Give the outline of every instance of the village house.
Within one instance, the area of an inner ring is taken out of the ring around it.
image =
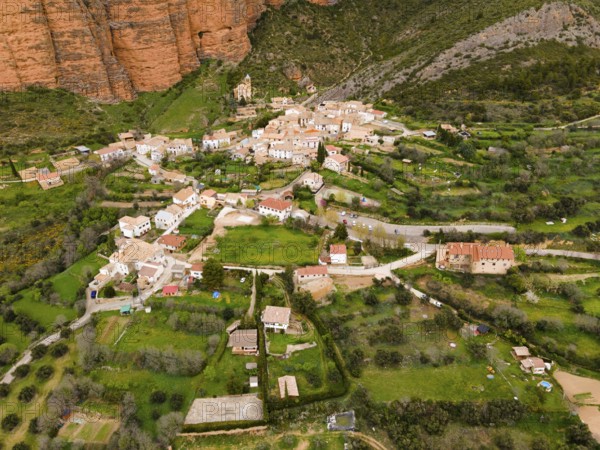
[[[167,143],[166,148],[167,154],[173,157],[176,157],[193,153],[193,144],[191,138],[183,139],[177,138],[172,141]]]
[[[58,172],[47,172],[49,173],[38,172],[36,175],[36,179],[43,190],[48,190],[57,187],[62,186],[64,183],[61,178]]]
[[[202,278],[203,269],[204,265],[203,263],[194,263],[196,264],[192,264],[190,271],[190,275],[193,279],[197,280],[201,280]]]
[[[161,277],[164,272],[164,267],[162,264],[154,263],[144,263],[138,272],[138,285],[143,288],[154,284]]]
[[[268,305],[263,312],[261,316],[261,320],[265,328],[265,330],[269,329],[275,331],[286,331],[290,323],[291,315],[291,309],[286,307],[280,307]]]
[[[162,292],[163,296],[168,297],[177,295],[179,293],[179,289],[178,286],[174,285],[163,286]]]
[[[164,259],[164,253],[162,249],[138,239],[120,239],[117,243],[117,250],[109,258],[109,263],[105,268],[104,273],[114,276],[116,274],[126,276],[135,271],[139,271],[144,263],[162,263]]]
[[[341,154],[342,150],[341,148],[333,145],[326,145],[325,148],[328,157],[329,156],[335,155],[337,154]]]
[[[119,159],[125,158],[126,154],[125,150],[121,147],[108,147],[95,151],[94,153],[99,156],[102,162],[108,162]]]
[[[232,349],[232,354],[237,355],[256,355],[258,352],[258,329],[237,329],[230,334],[228,340],[227,347]]]
[[[313,192],[317,192],[324,184],[323,178],[320,174],[311,172],[312,173],[305,173],[299,181],[302,186],[307,187]]]
[[[248,195],[243,193],[227,193],[224,199],[224,203],[229,206],[236,207],[241,206],[241,207],[245,206],[248,198]]]
[[[134,218],[129,216],[123,216],[119,221],[119,227],[123,236],[129,238],[139,237],[150,231],[151,227],[150,219],[145,216],[139,216]]]
[[[527,373],[531,373],[535,375],[541,375],[545,374],[546,368],[545,362],[541,358],[537,357],[528,357],[520,361],[520,369]]]
[[[178,183],[183,184],[185,183],[187,179],[186,175],[183,174],[175,171],[166,171],[166,170],[162,172],[162,176],[165,181],[169,183]]]
[[[193,187],[189,186],[189,187],[183,189],[178,192],[173,196],[173,200],[174,204],[181,206],[183,208],[188,209],[194,206],[198,201],[198,196]]]
[[[347,249],[345,244],[331,244],[330,247],[330,256],[329,254],[331,264],[347,264]]]
[[[185,245],[187,240],[185,236],[173,235],[162,235],[158,240],[158,244],[164,249],[170,252],[175,252],[181,250]]]
[[[216,205],[217,199],[217,192],[211,189],[210,189],[203,191],[200,195],[199,202],[201,206],[206,208],[211,209]]]
[[[141,155],[144,156],[156,151],[160,148],[164,146],[170,139],[164,136],[159,136],[151,137],[151,135],[147,135],[145,139],[141,141],[136,143],[136,152]]]
[[[218,149],[225,146],[229,146],[231,143],[231,133],[227,133],[225,129],[220,129],[212,134],[203,136],[202,145],[204,150],[213,150]]]
[[[528,347],[524,346],[518,346],[516,347],[512,347],[511,353],[514,358],[518,361],[529,358],[531,356]]]
[[[152,164],[148,169],[149,174],[152,176],[156,176],[160,175],[161,171],[161,167],[157,164]]]
[[[509,269],[515,265],[515,256],[512,247],[508,245],[496,245],[473,243],[447,243],[438,249],[436,257],[436,268],[441,269],[479,274],[506,274]]]
[[[268,156],[275,159],[292,159],[294,151],[292,147],[277,146],[279,145],[271,147],[268,151]]]
[[[327,266],[320,265],[318,266],[312,266],[300,268],[295,271],[295,275],[296,283],[299,284],[317,279],[328,278],[328,270]]]
[[[154,219],[156,228],[162,230],[166,230],[176,225],[181,219],[183,215],[183,209],[177,205],[173,204],[168,206],[163,210],[159,211],[156,215]]]
[[[349,159],[346,155],[334,154],[325,158],[323,165],[324,168],[331,170],[338,173],[342,173],[348,171],[349,167]]]
[[[275,217],[281,222],[285,221],[286,219],[290,217],[292,209],[292,203],[288,201],[281,200],[273,198],[269,198],[259,203],[258,210],[259,214],[266,217],[271,216]]]

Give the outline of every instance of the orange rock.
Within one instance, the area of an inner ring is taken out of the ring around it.
[[[163,90],[181,80],[182,76],[196,69],[203,58],[216,58],[237,62],[242,60],[251,49],[248,33],[268,6],[279,7],[286,0],[112,0],[108,2],[101,0],[22,0],[18,2],[1,2],[0,7],[0,90],[20,90],[32,85],[40,85],[50,88],[63,88],[105,102],[134,99],[137,92]],[[332,0],[309,0],[319,4],[330,4]]]

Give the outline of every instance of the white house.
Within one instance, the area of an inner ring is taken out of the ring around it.
[[[283,222],[290,217],[292,209],[292,203],[289,201],[281,200],[273,198],[268,198],[260,203],[258,209],[259,214],[267,217],[272,216],[276,217],[279,221]]]
[[[544,362],[541,358],[535,357],[529,357],[521,360],[521,369],[526,372],[531,373],[535,375],[544,375],[546,367]]]
[[[142,140],[144,141],[136,143],[136,150],[138,154],[142,155],[146,155],[156,150],[161,147],[169,141],[169,138],[162,136],[156,136],[151,138]]]
[[[152,176],[157,176],[160,174],[161,170],[160,166],[157,164],[152,164],[148,169],[149,174]]]
[[[331,244],[330,247],[330,254],[331,264],[347,264],[347,250],[346,245],[342,244]]]
[[[339,154],[334,154],[325,158],[324,162],[323,167],[338,173],[342,173],[343,172],[348,171],[349,165],[349,159],[347,156]]]
[[[204,264],[202,263],[195,263],[197,264],[193,264],[190,270],[190,276],[197,280],[203,279],[202,278],[202,276]]]
[[[216,205],[217,199],[217,192],[211,189],[208,189],[201,192],[199,199],[200,205],[209,209],[211,209]]]
[[[210,150],[217,149],[221,147],[231,145],[231,135],[224,130],[226,129],[222,129],[217,131],[210,135],[204,135],[202,142],[203,148],[206,150]]]
[[[118,159],[124,158],[126,155],[124,148],[116,148],[108,147],[100,150],[95,151],[94,153],[99,156],[102,162],[107,162]]]
[[[162,249],[138,239],[122,239],[117,242],[118,250],[111,255],[108,262],[114,267],[113,273],[117,273],[125,276],[134,271],[139,271],[145,262],[162,263],[164,259],[164,253]]]
[[[134,218],[129,216],[123,216],[119,221],[119,227],[123,236],[128,238],[132,238],[141,236],[148,232],[151,228],[151,224],[149,218],[145,216],[139,216]]]
[[[294,152],[292,148],[288,147],[280,147],[276,146],[278,147],[271,147],[268,151],[268,156],[272,158],[279,159],[292,159],[293,154]]]
[[[185,209],[189,208],[198,203],[198,196],[193,187],[189,186],[189,187],[183,189],[178,192],[173,196],[173,200],[174,204],[178,205]]]
[[[327,278],[328,276],[328,270],[327,266],[320,265],[318,266],[311,266],[297,269],[295,272],[295,276],[297,283],[301,283],[311,281],[316,279]]]
[[[323,178],[320,174],[316,173],[306,173],[300,180],[301,185],[309,188],[312,192],[316,192],[322,187],[324,183]]]
[[[278,307],[268,305],[265,309],[262,314],[261,319],[265,328],[277,331],[278,330],[287,330],[290,322],[291,314],[291,309],[286,307]]]
[[[157,213],[154,219],[156,228],[159,229],[164,230],[168,229],[177,224],[183,215],[183,210],[180,206],[173,204],[162,210]]]
[[[175,139],[166,145],[166,150],[168,154],[175,157],[192,153],[193,151],[193,144],[191,138],[185,139],[181,139],[177,138],[179,139]]]
[[[148,285],[154,284],[160,277],[164,272],[164,267],[162,264],[154,263],[144,263],[138,272],[138,277],[144,281]]]

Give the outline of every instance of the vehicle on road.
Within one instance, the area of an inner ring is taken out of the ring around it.
[[[346,215],[346,211],[342,211],[341,214],[341,216],[345,216]]]
[[[372,231],[373,229],[372,225],[369,225],[368,227],[369,231]]]
[[[347,225],[348,223],[349,222],[345,219],[342,221],[344,225]]]
[[[96,290],[92,290],[90,295],[91,299],[95,299],[97,294],[97,291]]]

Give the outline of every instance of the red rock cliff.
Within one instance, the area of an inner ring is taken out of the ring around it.
[[[128,100],[134,98],[137,92],[163,90],[181,80],[182,76],[197,68],[203,58],[217,58],[238,62],[250,51],[250,42],[247,34],[268,6],[280,6],[285,0],[113,0],[109,2],[95,0],[1,0],[0,5],[0,90],[19,90],[35,84],[51,88],[63,88],[103,101]],[[319,0],[309,0],[315,3],[324,3]]]

